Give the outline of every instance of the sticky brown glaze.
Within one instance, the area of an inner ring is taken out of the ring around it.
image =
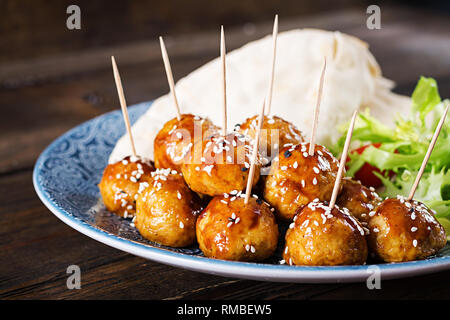
[[[261,261],[273,255],[277,246],[278,236],[278,229],[277,224],[268,204],[261,200],[251,197],[247,205],[245,205],[243,197],[231,195],[223,195],[214,197],[199,217],[197,221],[197,238],[200,248],[205,256],[218,259],[244,261]]]
[[[175,118],[165,123],[163,127],[158,133],[154,142],[154,160],[156,168],[172,168],[180,172],[181,172],[181,165],[186,156],[190,153],[191,149],[195,142],[213,134],[216,133],[218,128],[208,119],[204,119],[190,114],[181,114],[181,120]]]
[[[154,169],[148,162],[132,157],[127,157],[122,160],[113,164],[109,164],[104,170],[102,178],[98,186],[104,203],[108,210],[122,217],[133,217],[135,214],[135,204],[139,193],[142,189],[142,186],[150,179],[150,174]]]
[[[386,262],[401,262],[422,259],[434,254],[446,245],[446,237],[445,230],[436,219],[433,213],[424,204],[417,201],[408,201],[400,196],[397,198],[390,198],[383,201],[378,207],[375,212],[370,212],[368,225],[370,232],[368,238],[369,248],[373,256]]]
[[[294,265],[324,266],[347,265],[358,265],[366,263],[368,252],[367,243],[365,237],[365,232],[359,222],[345,209],[341,209],[334,207],[331,211],[328,206],[321,202],[316,201],[309,204],[302,209],[295,217],[286,234],[285,241],[285,249],[283,253],[283,257],[287,264]]]
[[[266,180],[264,190],[264,198],[276,209],[278,217],[287,220],[291,220],[298,209],[307,204],[316,198],[322,201],[329,201],[331,196],[339,165],[337,160],[325,147],[318,145],[315,146],[315,152],[313,156],[309,156],[308,152],[309,148],[309,143],[303,143],[298,145],[285,147],[281,149],[279,156],[272,161],[272,166],[269,175]]]
[[[259,152],[264,156],[271,159],[277,155],[280,148],[284,147],[287,144],[296,145],[304,142],[304,137],[301,131],[296,128],[293,124],[276,116],[264,116],[264,120],[261,133],[260,140]],[[257,121],[258,116],[249,118],[237,128],[238,131],[253,140],[255,138],[258,126]]]
[[[348,177],[342,179],[342,189],[337,199],[336,204],[340,207],[344,207],[348,209],[350,213],[362,223],[367,223],[369,216],[368,217],[369,212],[373,211],[380,204],[382,200],[372,187],[368,188],[364,186],[358,181],[356,181]]]
[[[188,188],[180,174],[173,170],[169,169],[158,169],[154,173],[150,182],[150,186],[144,190],[138,198],[136,206],[137,210],[136,214],[135,225],[143,237],[149,240],[164,245],[174,247],[183,247],[191,245],[196,241],[195,228],[197,216],[202,210],[198,197]]]
[[[217,135],[196,144],[191,155],[182,166],[182,172],[185,180],[191,189],[196,192],[207,195],[212,196],[220,195],[224,193],[228,193],[234,190],[241,191],[245,189],[247,182],[251,160],[252,149],[247,138],[237,133],[231,133],[225,137]],[[253,180],[253,186],[258,182],[260,166],[258,162]]]

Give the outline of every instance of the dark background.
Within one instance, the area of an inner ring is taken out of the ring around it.
[[[271,33],[274,14],[280,15],[280,31],[305,27],[339,30],[367,41],[385,76],[397,82],[396,92],[410,95],[420,74],[437,78],[442,97],[450,97],[450,1],[364,1],[286,0],[282,1],[248,0],[105,1],[101,0],[80,1],[52,0],[0,0],[0,299],[165,299],[349,299],[450,299],[450,271],[423,276],[390,281],[382,280],[382,290],[368,290],[365,283],[347,284],[281,284],[216,277],[167,266],[130,255],[97,242],[71,229],[52,215],[36,196],[31,181],[33,166],[40,152],[59,135],[82,122],[119,107],[109,56],[116,55],[129,104],[150,100],[165,94],[168,89],[157,36],[164,35],[170,56],[175,78],[179,79],[218,55],[219,25],[225,25],[228,51]],[[66,268],[73,264],[80,265],[82,276],[82,290],[66,289]],[[378,4],[381,8],[381,30],[367,30],[366,25],[366,9],[369,4]],[[67,30],[66,25],[66,7],[75,3],[81,7],[81,30]]]

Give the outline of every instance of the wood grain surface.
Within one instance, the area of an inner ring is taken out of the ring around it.
[[[382,281],[382,290],[368,290],[365,283],[349,284],[308,284],[272,283],[225,278],[183,270],[139,258],[101,244],[73,230],[57,219],[40,201],[34,191],[31,178],[33,165],[40,152],[55,138],[77,124],[108,111],[120,108],[110,65],[110,55],[114,54],[120,67],[122,80],[129,104],[151,100],[169,91],[156,37],[148,41],[127,43],[113,46],[97,46],[91,50],[73,51],[25,60],[18,59],[0,65],[0,220],[0,298],[5,299],[283,299],[450,299],[450,271],[406,279]],[[411,94],[419,75],[432,76],[438,80],[442,97],[450,97],[450,20],[448,15],[439,12],[399,7],[382,8],[382,30],[368,30],[365,25],[366,14],[364,10],[352,9],[299,18],[280,19],[280,31],[302,27],[314,27],[340,31],[355,35],[368,42],[385,75],[397,82],[396,92]],[[166,37],[175,79],[180,78],[218,55],[218,35],[216,30]],[[227,31],[227,47],[229,51],[271,32],[272,21],[268,20],[249,27],[235,26]],[[66,286],[66,268],[73,263],[81,267],[81,290],[68,290]]]

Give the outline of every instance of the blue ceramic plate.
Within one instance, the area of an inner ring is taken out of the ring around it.
[[[231,277],[270,281],[315,283],[364,281],[375,271],[379,271],[382,279],[407,277],[450,269],[450,248],[449,244],[437,255],[426,260],[403,263],[356,266],[318,267],[291,266],[277,264],[281,257],[280,251],[272,260],[262,263],[233,262],[210,259],[203,256],[197,247],[179,249],[161,246],[143,239],[134,227],[130,225],[131,220],[120,218],[108,212],[101,203],[98,185],[109,156],[116,142],[125,130],[120,111],[114,111],[86,122],[69,131],[54,141],[40,156],[34,168],[33,181],[37,193],[43,202],[59,219],[80,232],[100,242],[135,255],[162,263],[191,270]],[[132,123],[150,107],[151,102],[146,102],[129,108]]]

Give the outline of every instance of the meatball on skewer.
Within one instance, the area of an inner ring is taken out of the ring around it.
[[[361,184],[361,182],[353,180],[349,177],[344,177],[342,181],[342,189],[335,203],[340,207],[344,207],[348,209],[354,217],[358,219],[363,225],[366,224],[369,218],[369,213],[374,210],[380,204],[382,200],[373,187],[368,188]]]
[[[196,194],[189,189],[180,173],[172,169],[158,169],[152,173],[147,187],[138,198],[136,206],[136,217],[134,221],[136,227],[144,238],[166,246],[181,247],[192,245],[196,241],[195,228],[197,215],[201,212],[202,208],[200,200]]]
[[[265,116],[262,129],[259,151],[262,156],[269,162],[277,155],[281,148],[287,145],[296,145],[304,142],[304,138],[302,132],[297,129],[293,124],[276,116]],[[257,116],[249,118],[237,128],[237,131],[253,140],[256,134],[256,128]]]
[[[325,147],[314,144],[317,127],[318,116],[326,62],[324,62],[320,80],[318,100],[314,111],[315,115],[310,142],[292,146],[287,146],[281,149],[279,155],[273,160],[269,175],[266,179],[264,189],[264,197],[270,204],[276,208],[278,216],[285,220],[292,220],[297,210],[317,198],[322,201],[329,201],[331,196],[333,187],[338,169],[338,161]]]
[[[444,228],[436,219],[433,212],[425,205],[413,199],[417,187],[419,183],[446,117],[449,107],[447,106],[436,129],[426,154],[410,192],[408,197],[397,196],[397,198],[388,198],[381,203],[376,210],[369,213],[368,225],[370,232],[368,239],[369,247],[373,256],[386,262],[394,262],[411,261],[419,259],[423,259],[434,254],[446,245],[446,236]]]
[[[123,116],[126,127],[130,140],[131,151],[132,155],[112,164],[107,165],[103,173],[99,186],[100,191],[104,204],[108,210],[115,213],[120,216],[127,218],[135,215],[136,208],[135,204],[139,194],[149,177],[150,172],[154,170],[153,166],[147,161],[137,156],[128,115],[127,108],[120,76],[114,57],[112,57],[112,63],[115,80],[120,102]]]
[[[278,15],[276,15],[274,21],[272,37],[272,49],[271,70],[269,79],[268,92],[266,100],[266,115],[263,120],[262,131],[260,137],[259,151],[263,158],[270,162],[278,153],[279,149],[288,144],[296,145],[300,143],[304,142],[303,134],[291,123],[276,116],[270,116],[271,111],[272,95],[273,88],[276,57],[278,26]],[[257,128],[257,115],[249,118],[243,123],[234,128],[239,132],[248,136],[252,139],[255,139]]]
[[[173,99],[177,114],[176,117],[166,122],[155,138],[154,145],[154,159],[156,168],[170,168],[181,171],[181,165],[191,151],[193,145],[204,138],[215,133],[218,129],[209,119],[189,114],[181,114],[176,94],[173,76],[169,58],[162,37],[160,37],[160,43],[163,60],[170,89],[170,92]]]
[[[187,161],[182,166],[182,173],[188,185],[193,191],[211,196],[219,195],[236,190],[240,191],[244,190],[246,185],[250,166],[249,160],[252,149],[248,139],[244,136],[238,133],[234,132],[227,134],[226,98],[225,71],[225,48],[223,26],[221,29],[221,52],[223,88],[223,122],[222,133],[214,135],[206,140],[197,142]],[[252,181],[255,185],[259,178],[259,164]]]
[[[197,220],[197,237],[200,248],[205,256],[219,259],[245,261],[261,261],[271,256],[277,247],[278,237],[278,227],[275,218],[269,205],[255,196],[250,198],[251,190],[253,185],[252,181],[256,171],[256,164],[258,149],[259,135],[255,139],[249,177],[245,194],[237,190],[213,198]],[[262,123],[264,108],[263,104],[259,121],[259,133]]]
[[[300,210],[293,220],[286,234],[285,249],[283,253],[284,261],[291,265],[345,265],[362,264],[366,262],[368,251],[365,236],[365,231],[359,222],[350,213],[346,208],[340,208],[334,204],[340,188],[341,179],[344,172],[345,162],[356,116],[355,112],[349,129],[339,169],[333,190],[330,203],[324,202],[316,199]]]

